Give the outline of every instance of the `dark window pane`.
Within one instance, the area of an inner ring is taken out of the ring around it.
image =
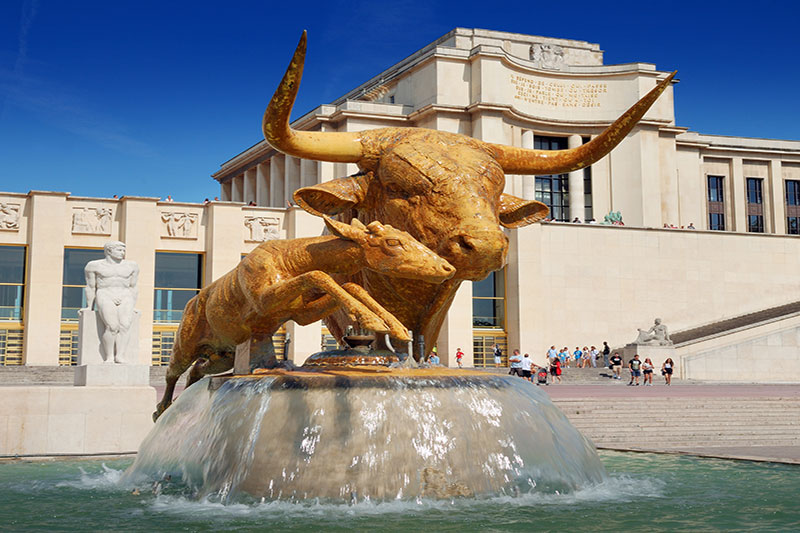
[[[800,235],[800,217],[788,217],[787,222],[787,233],[794,235]]]
[[[748,231],[751,232],[763,233],[764,231],[763,220],[763,216],[759,215],[748,215]]]
[[[755,204],[762,204],[762,179],[758,178],[747,178],[748,203]]]
[[[709,230],[719,230],[721,231],[725,229],[725,224],[724,215],[719,213],[711,213],[709,216]]]
[[[786,204],[794,206],[800,205],[800,181],[796,180],[786,180]]]
[[[25,265],[25,246],[0,246],[0,283],[24,283]]]
[[[85,285],[85,280],[84,269],[87,263],[90,261],[104,258],[104,253],[102,249],[82,249],[68,248],[64,250],[63,285]]]
[[[202,287],[201,272],[202,274],[202,255],[198,254],[184,253],[157,252],[155,264],[155,287],[162,288],[171,288],[196,289]]]
[[[186,290],[154,289],[154,321],[163,323],[180,322],[184,308],[189,300],[199,292],[198,290]]]
[[[708,176],[708,200],[711,202],[724,202],[723,195],[723,178],[719,176]]]
[[[23,291],[23,285],[0,285],[0,320],[11,320],[18,321],[22,319]]]
[[[85,307],[87,302],[86,301],[84,289],[83,287],[62,287],[62,308],[61,319],[67,321],[78,321],[78,310]]]

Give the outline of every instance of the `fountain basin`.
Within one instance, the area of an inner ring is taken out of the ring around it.
[[[393,369],[366,367],[344,370],[270,371],[255,375],[206,378],[186,390],[162,416],[143,443],[136,460],[125,476],[129,479],[160,478],[168,474],[187,483],[200,498],[216,494],[225,500],[240,492],[270,500],[320,499],[334,501],[469,497],[536,491],[569,491],[604,479],[605,472],[592,443],[577,431],[541,390],[521,378],[450,369]]]

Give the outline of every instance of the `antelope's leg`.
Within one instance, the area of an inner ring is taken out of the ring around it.
[[[340,307],[339,302],[326,293],[325,295],[306,304],[302,311],[294,313],[293,320],[300,325],[304,326],[324,318],[332,313]]]
[[[259,311],[265,314],[275,312],[294,300],[301,297],[304,292],[315,289],[325,293],[330,296],[332,300],[343,307],[363,328],[383,333],[388,333],[389,327],[383,320],[366,306],[347,292],[327,274],[319,270],[307,272],[284,282],[269,286],[258,296],[262,307]],[[304,314],[304,310],[300,310],[300,314]],[[333,311],[336,306],[331,306]]]
[[[364,288],[357,284],[352,282],[348,282],[341,285],[345,290],[362,303],[385,322],[389,327],[389,334],[394,338],[407,342],[411,340],[408,334],[408,330],[398,319],[371,297],[371,296]]]

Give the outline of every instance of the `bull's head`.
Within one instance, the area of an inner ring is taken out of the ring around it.
[[[387,128],[358,132],[307,132],[290,129],[289,119],[302,74],[306,48],[305,31],[289,66],[264,115],[263,129],[266,140],[277,150],[296,157],[322,161],[357,163],[362,172],[356,175],[297,190],[293,198],[304,209],[314,214],[334,215],[353,208],[364,221],[381,220],[402,228],[450,262],[457,270],[456,279],[482,279],[505,264],[508,242],[500,226],[512,228],[528,225],[544,218],[549,210],[544,204],[504,194],[505,173],[533,175],[556,174],[577,170],[592,164],[610,152],[632,129],[672,80],[672,73],[591,142],[570,150],[543,151],[492,144],[461,135],[419,128]]]

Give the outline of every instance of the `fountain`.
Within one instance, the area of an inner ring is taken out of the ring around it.
[[[264,116],[265,139],[278,150],[297,157],[359,164],[359,174],[296,190],[294,200],[308,212],[323,217],[333,236],[262,244],[244,259],[238,268],[202,290],[186,308],[167,375],[167,392],[156,410],[157,424],[143,443],[124,480],[180,478],[197,497],[229,501],[240,493],[266,500],[351,502],[479,497],[535,491],[570,492],[605,479],[605,472],[592,444],[575,429],[542,391],[519,378],[420,365],[422,355],[432,348],[461,280],[480,280],[504,265],[509,242],[500,225],[515,229],[546,217],[546,205],[504,194],[504,172],[533,175],[577,170],[599,160],[623,139],[672,80],[670,75],[595,139],[579,148],[551,153],[491,144],[460,135],[418,128],[391,128],[343,133],[294,131],[288,121],[302,73],[306,39],[305,32]],[[347,349],[313,354],[302,368],[281,368],[271,350],[271,334],[287,319],[306,322],[322,319]],[[174,382],[193,363],[188,389],[170,406]],[[351,326],[377,332],[376,340],[344,336]],[[404,343],[421,347],[413,357],[389,349]],[[233,374],[201,378],[234,368]],[[329,218],[338,215],[352,225]]]

